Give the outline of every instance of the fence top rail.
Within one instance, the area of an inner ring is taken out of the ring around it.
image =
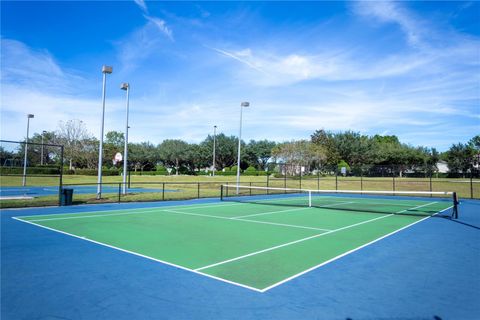
[[[30,145],[48,146],[57,147],[64,147],[64,145],[55,144],[47,143],[37,143],[21,141],[2,140],[1,140],[0,139],[0,143],[9,143],[24,144],[26,143]]]

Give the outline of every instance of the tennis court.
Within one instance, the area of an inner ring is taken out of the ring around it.
[[[264,292],[319,267],[384,238],[432,216],[441,215],[450,215],[453,202],[450,196],[444,197],[434,194],[427,198],[388,196],[376,194],[339,194],[300,192],[296,190],[286,190],[244,187],[238,192],[231,187],[225,186],[222,192],[224,202],[132,209],[15,217],[14,219],[133,254],[256,291]]]
[[[0,186],[0,197],[6,198],[11,197],[19,196],[36,197],[43,197],[47,196],[58,195],[59,188],[55,186],[30,186],[26,187],[18,186]],[[97,190],[97,185],[67,185],[64,187],[73,189],[75,194],[96,194]],[[163,191],[157,188],[129,188],[129,192],[136,193],[147,192],[158,193]],[[119,186],[114,186],[106,185],[102,186],[102,193],[119,193]],[[172,190],[166,189],[162,192],[176,192],[178,190]]]

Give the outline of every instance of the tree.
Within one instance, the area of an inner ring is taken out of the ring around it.
[[[154,145],[149,142],[143,142],[139,143],[128,143],[129,152],[128,161],[130,166],[134,166],[133,167],[136,172],[138,169],[142,170],[153,170],[160,159],[158,153],[158,149]]]
[[[162,142],[158,147],[160,160],[167,165],[175,167],[176,171],[177,176],[179,171],[180,166],[186,162],[187,154],[189,147],[188,143],[182,140],[174,139],[167,139]]]
[[[253,166],[259,169],[265,170],[268,162],[272,156],[272,150],[276,145],[276,143],[272,141],[264,140],[259,141],[251,140],[246,147],[244,152],[245,156],[245,161],[251,166]]]
[[[285,173],[294,174],[298,171],[295,167],[304,167],[319,166],[326,158],[325,152],[323,148],[306,140],[300,140],[298,141],[293,141],[279,144],[274,147],[272,151],[272,155],[276,161],[291,165],[291,166],[286,169],[292,171]]]
[[[453,144],[450,148],[446,153],[446,160],[450,173],[454,173],[461,174],[465,177],[466,173],[473,169],[475,149],[469,144],[457,143],[459,144]]]
[[[84,122],[80,120],[75,119],[64,122],[62,121],[59,122],[57,133],[57,143],[64,144],[64,157],[69,161],[69,165],[70,171],[73,167],[74,160],[78,157],[83,150],[84,144],[87,141],[91,139]]]
[[[238,141],[237,137],[233,136],[227,136],[223,133],[216,135],[216,168],[221,169],[231,166],[237,162],[237,153]],[[207,166],[211,166],[213,158],[213,136],[209,135],[200,145],[200,158]],[[242,141],[242,150],[245,150],[245,145]]]

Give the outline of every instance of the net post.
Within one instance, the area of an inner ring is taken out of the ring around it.
[[[61,145],[60,156],[60,166],[59,185],[59,206],[61,206],[61,202],[63,185],[63,168],[64,162],[63,164],[64,158],[64,147],[65,146]]]
[[[455,192],[453,192],[453,201],[452,218],[454,219],[458,219],[458,206],[459,202],[458,200],[457,193]]]
[[[312,194],[311,190],[308,190],[309,205],[309,207],[312,207]]]

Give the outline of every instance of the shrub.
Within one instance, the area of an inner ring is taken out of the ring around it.
[[[255,170],[257,169],[251,166],[250,166],[244,171],[244,175],[251,176],[257,176],[258,174],[257,170]]]
[[[342,160],[338,163],[337,168],[338,166],[338,172],[341,173],[342,166],[343,167],[345,167],[347,172],[347,174],[351,170],[349,165],[343,160]]]

